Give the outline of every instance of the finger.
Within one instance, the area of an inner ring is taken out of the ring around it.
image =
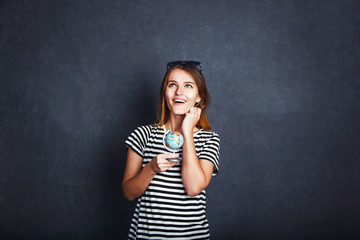
[[[196,107],[192,107],[192,110],[193,114],[196,114],[197,108]]]
[[[194,110],[194,107],[190,107],[189,111],[188,112],[188,113],[193,114],[194,112],[193,108]]]
[[[195,117],[199,116],[198,115],[198,109],[194,107],[194,109],[193,109]]]
[[[165,163],[160,166],[160,171],[164,172],[165,171],[169,169],[175,165],[179,164],[177,163],[179,162],[168,162],[166,165]]]
[[[198,107],[196,111],[197,113],[197,120],[199,120],[201,116],[201,109],[199,108]]]
[[[197,119],[198,115],[197,109],[194,107],[192,107],[191,112],[195,120]]]
[[[177,164],[179,162],[177,161],[167,161],[167,163],[164,163],[163,166],[165,166],[169,168]]]
[[[166,153],[162,154],[158,154],[162,156],[160,157],[164,159],[169,158],[175,158],[180,156],[180,154],[178,153]]]
[[[201,112],[201,108],[195,108],[195,112],[198,114],[202,113]]]

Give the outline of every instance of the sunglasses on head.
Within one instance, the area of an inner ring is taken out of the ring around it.
[[[185,66],[197,68],[200,72],[201,74],[202,72],[202,70],[201,63],[197,61],[171,61],[173,62],[168,62],[167,65],[167,69],[169,69],[175,66],[180,65],[185,65]]]

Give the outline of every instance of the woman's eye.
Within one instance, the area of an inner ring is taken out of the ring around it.
[[[194,87],[190,84],[185,85],[186,88],[192,88]]]
[[[170,83],[169,86],[170,87],[172,87],[177,86],[173,83]]]

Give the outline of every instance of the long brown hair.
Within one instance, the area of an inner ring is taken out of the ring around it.
[[[206,110],[210,102],[210,96],[207,89],[204,77],[200,71],[194,67],[190,67],[185,65],[180,64],[168,69],[165,75],[162,82],[159,93],[159,101],[157,109],[157,119],[155,125],[160,126],[164,124],[169,120],[170,116],[170,112],[167,106],[165,98],[165,93],[168,83],[170,73],[175,69],[183,70],[190,74],[194,80],[198,88],[200,98],[201,98],[200,102],[196,105],[202,109],[201,113],[200,118],[196,126],[205,130],[210,130],[211,126],[207,118],[206,114]]]

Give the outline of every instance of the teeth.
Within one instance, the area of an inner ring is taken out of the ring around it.
[[[176,103],[184,103],[186,101],[180,100],[175,100]]]

